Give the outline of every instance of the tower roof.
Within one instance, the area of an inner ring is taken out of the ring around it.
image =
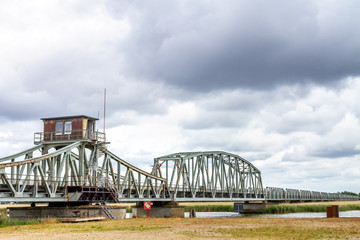
[[[100,119],[84,115],[74,115],[72,116],[67,116],[55,117],[45,118],[41,118],[41,120],[53,120],[66,119],[81,118],[85,118],[93,120],[98,120]]]

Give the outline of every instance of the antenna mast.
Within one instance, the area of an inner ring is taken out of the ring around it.
[[[106,117],[105,119],[106,115],[106,87],[104,90],[104,115],[103,130],[104,134],[105,132],[105,123]]]

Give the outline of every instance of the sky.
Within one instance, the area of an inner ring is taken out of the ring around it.
[[[98,129],[103,130],[104,89],[106,88],[106,132],[110,150],[132,164],[149,171],[154,158],[175,152],[220,150],[236,154],[248,160],[262,171],[263,186],[314,190],[328,192],[349,191],[360,193],[360,27],[360,0],[196,0],[143,1],[131,0],[93,0],[57,1],[35,0],[31,1],[3,0],[0,4],[0,158],[10,155],[33,146],[33,133],[43,131],[41,118],[74,115],[99,116]]]

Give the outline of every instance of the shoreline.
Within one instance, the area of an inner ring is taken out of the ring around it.
[[[317,202],[295,203],[283,203],[276,205],[270,206],[263,210],[262,213],[269,214],[295,213],[308,212],[326,212],[326,206],[337,205],[339,206],[339,211],[343,211],[360,210],[360,201],[333,201],[331,202]],[[180,206],[185,206],[185,212],[188,212],[192,207],[198,212],[234,212],[234,202],[225,203],[221,203],[217,202],[218,203],[195,203],[197,204],[191,203],[180,203]]]

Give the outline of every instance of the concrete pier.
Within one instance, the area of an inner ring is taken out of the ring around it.
[[[154,202],[150,210],[149,211],[149,217],[156,217],[175,218],[184,218],[184,207],[180,206],[176,203],[160,203]],[[144,210],[144,208],[142,204],[142,202],[141,202],[136,205],[136,207],[132,207],[132,216],[135,217],[146,217],[147,215],[147,210]]]
[[[264,210],[267,207],[267,203],[244,203],[243,206],[243,213],[261,213],[263,209]]]
[[[10,219],[32,219],[55,218],[90,218],[103,217],[108,218],[101,205],[81,205],[83,206],[49,207],[9,207],[9,215]],[[124,219],[126,216],[126,208],[124,207],[112,206],[110,211],[114,219]]]
[[[264,201],[266,202],[244,202],[243,205],[243,212],[241,213],[260,213],[266,208],[275,205],[280,204],[276,202],[268,202]]]

